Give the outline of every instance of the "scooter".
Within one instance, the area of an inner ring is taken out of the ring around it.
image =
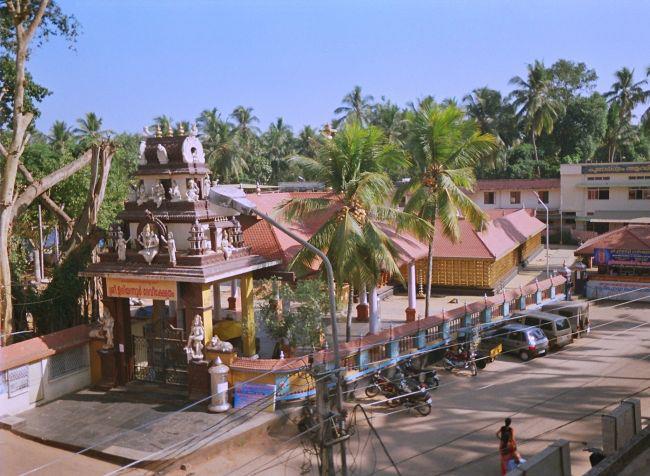
[[[476,361],[476,352],[472,349],[469,353],[465,352],[457,353],[447,351],[443,360],[443,368],[447,371],[451,371],[454,369],[470,369],[472,376],[476,376],[478,372]]]
[[[432,408],[432,398],[428,388],[423,384],[413,386],[409,386],[406,380],[402,380],[398,386],[399,395],[401,396],[392,400],[410,409],[415,409],[420,415],[425,416],[430,415]]]

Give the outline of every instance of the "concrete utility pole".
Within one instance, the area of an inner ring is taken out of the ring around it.
[[[42,219],[42,208],[40,204],[38,204],[38,215],[39,237],[39,254],[41,275],[41,279],[45,277],[44,254],[43,226]]]
[[[549,238],[549,210],[545,203],[541,199],[537,192],[533,192],[537,198],[538,203],[542,205],[546,212],[546,274],[547,278],[550,277],[549,254],[549,245],[550,247]]]
[[[340,436],[345,434],[343,411],[343,396],[340,353],[339,349],[338,326],[336,312],[335,287],[333,269],[330,261],[325,253],[308,242],[270,216],[258,210],[254,203],[244,197],[232,196],[218,191],[215,186],[209,192],[209,201],[219,206],[231,208],[240,213],[248,215],[255,215],[271,224],[305,247],[321,259],[325,268],[328,286],[329,302],[333,347],[332,349],[335,369],[333,373],[336,379],[336,407],[337,411],[336,422]],[[330,420],[322,424],[320,428],[321,439],[324,444],[326,438],[325,432],[335,426],[334,418],[330,419],[330,413],[327,407],[327,380],[320,377],[325,384],[316,386],[317,400],[323,398],[325,402],[325,407],[319,407],[320,419]],[[331,446],[326,449],[327,445],[322,444],[321,449],[326,452],[322,454],[323,461],[322,468],[332,468],[332,472],[321,474],[334,475],[333,451]],[[341,455],[341,472],[343,476],[347,476],[346,438],[338,438],[336,442],[340,445]],[[327,456],[327,464],[324,463]]]

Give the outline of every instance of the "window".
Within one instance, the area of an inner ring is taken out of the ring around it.
[[[588,200],[609,200],[609,188],[588,188],[587,191],[588,192],[587,197]]]
[[[637,176],[629,176],[628,179],[631,180],[650,180],[650,175],[641,175]]]
[[[88,357],[86,351],[86,347],[82,346],[55,355],[50,358],[49,367],[49,379],[52,380],[88,367]]]
[[[608,176],[596,176],[592,177],[587,177],[587,180],[590,181],[599,181],[608,180],[611,178]]]
[[[484,204],[488,204],[491,205],[495,204],[495,192],[484,192]]]
[[[520,204],[521,202],[521,192],[519,191],[511,191],[510,194],[510,203],[511,205]]]
[[[537,193],[542,203],[547,204],[549,203],[549,191],[538,191]]]
[[[650,200],[650,187],[637,187],[635,188],[629,188],[629,192],[628,197],[629,200]]]
[[[562,319],[560,320],[556,320],[556,330],[559,331],[565,330],[569,328],[570,328],[570,324],[568,320],[566,319]]]

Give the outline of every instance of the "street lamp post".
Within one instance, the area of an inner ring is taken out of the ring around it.
[[[248,215],[254,214],[266,221],[286,234],[314,253],[323,261],[326,271],[328,285],[329,301],[331,323],[336,381],[336,404],[339,415],[343,416],[343,399],[338,331],[338,325],[336,317],[335,285],[332,265],[326,254],[268,215],[258,210],[254,203],[245,198],[234,197],[220,192],[213,188],[209,192],[209,201],[219,206],[233,209],[240,213]],[[342,475],[347,475],[345,440],[340,442],[341,448],[341,455]]]
[[[537,199],[538,203],[542,205],[546,212],[546,272],[547,278],[550,277],[549,254],[549,210],[547,206],[541,199],[537,192],[533,192]]]

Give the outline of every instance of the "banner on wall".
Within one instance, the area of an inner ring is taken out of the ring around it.
[[[595,248],[594,251],[594,264],[599,265],[611,265],[640,266],[650,266],[650,250],[635,250]]]
[[[114,278],[106,278],[107,293],[108,297],[134,298],[160,300],[177,300],[177,286],[176,282],[164,281],[145,281],[132,279]]]

